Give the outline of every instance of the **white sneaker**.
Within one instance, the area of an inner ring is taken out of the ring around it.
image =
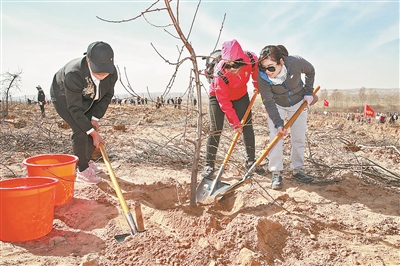
[[[97,184],[101,182],[102,180],[101,178],[97,177],[95,172],[92,168],[88,167],[88,168],[81,172],[78,169],[77,173],[76,180],[82,182],[90,184]]]
[[[94,170],[94,171],[96,174],[104,172],[103,169],[99,168],[95,163],[94,161],[90,160],[88,163],[89,167]]]

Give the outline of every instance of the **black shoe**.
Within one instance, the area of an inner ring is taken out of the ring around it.
[[[314,179],[310,176],[306,174],[300,170],[298,171],[293,171],[293,180],[298,182],[305,183],[311,183]]]
[[[258,165],[260,166],[256,166],[255,171],[257,174],[262,175],[266,174],[266,171],[262,166]],[[244,166],[248,171],[254,163],[249,163],[246,161],[244,165]]]
[[[203,178],[207,178],[212,179],[213,174],[214,172],[214,168],[210,166],[205,166],[204,170],[203,171],[202,176]]]
[[[279,190],[282,189],[283,185],[282,181],[282,177],[277,173],[272,173],[272,177],[271,188],[275,190]]]

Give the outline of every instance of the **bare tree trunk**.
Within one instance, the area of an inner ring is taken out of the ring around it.
[[[180,61],[178,57],[178,62],[176,65],[176,70],[168,85],[169,90],[176,76],[177,70],[183,61],[187,59],[192,61],[195,85],[196,86],[197,102],[198,100],[197,108],[198,112],[197,123],[196,140],[186,140],[195,146],[194,158],[192,167],[191,184],[191,188],[190,205],[195,207],[196,203],[196,190],[197,180],[198,166],[200,159],[201,138],[202,128],[202,109],[201,88],[201,84],[200,80],[196,54],[192,46],[188,40],[191,30],[190,30],[187,38],[182,31],[179,24],[178,13],[178,9],[176,10],[177,14],[175,15],[173,12],[170,4],[171,0],[164,0],[166,8],[152,8],[161,0],[156,0],[152,5],[139,15],[131,19],[119,21],[115,21],[105,20],[99,17],[98,18],[104,21],[109,22],[118,23],[131,21],[136,19],[142,16],[146,13],[154,12],[163,10],[166,10],[168,13],[175,29],[184,45],[181,47],[180,56],[184,47],[187,49],[191,56],[186,58]],[[124,88],[131,94],[135,94],[130,85],[129,82],[127,87],[121,82]],[[172,64],[167,60],[165,59],[156,51],[166,62]],[[199,3],[197,7],[197,11],[201,1],[199,0]],[[179,7],[179,1],[177,1],[178,5]],[[194,23],[195,17],[194,16],[193,21]]]
[[[178,34],[180,38],[191,55],[190,60],[192,61],[197,95],[198,103],[197,107],[198,111],[197,123],[196,138],[194,142],[195,147],[194,158],[192,168],[191,181],[190,206],[196,206],[196,190],[197,180],[198,166],[200,158],[201,139],[202,125],[202,111],[201,90],[199,74],[198,68],[195,51],[187,39],[182,32],[179,23],[173,13],[170,5],[169,0],[164,0],[169,15]]]
[[[20,77],[21,72],[14,74],[8,72],[2,75],[6,77],[5,78],[1,83],[6,85],[5,91],[4,89],[5,105],[2,111],[2,119],[4,116],[4,118],[8,116],[9,102],[9,96],[11,100],[10,90],[14,87],[18,88],[18,84]],[[4,84],[8,82],[10,83],[6,84]]]

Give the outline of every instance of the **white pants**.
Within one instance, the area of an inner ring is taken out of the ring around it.
[[[304,163],[304,157],[305,143],[307,123],[308,109],[307,106],[300,114],[290,128],[290,140],[292,145],[290,159],[290,168],[293,170],[299,170],[303,167]],[[269,163],[268,168],[270,172],[277,171],[281,171],[284,169],[283,164],[283,139],[285,137],[281,138],[271,150],[269,154]],[[289,120],[301,105],[304,101],[300,101],[300,102],[293,106],[289,107],[284,107],[277,105],[278,111],[282,119],[285,120],[286,114]],[[274,139],[278,132],[278,131],[271,119],[267,116],[270,133],[270,142]]]

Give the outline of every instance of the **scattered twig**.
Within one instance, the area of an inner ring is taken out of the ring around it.
[[[7,169],[11,172],[13,177],[17,177],[17,175],[11,170],[13,169],[11,169],[6,165],[5,164],[0,162],[0,163],[3,167]],[[7,176],[3,174],[2,174],[2,176]]]

